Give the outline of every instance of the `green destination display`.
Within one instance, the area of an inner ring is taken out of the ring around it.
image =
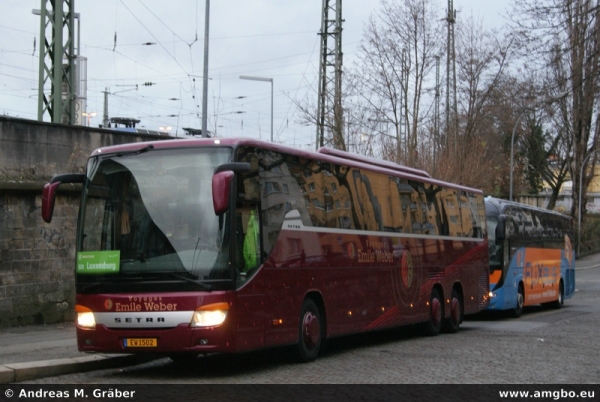
[[[80,274],[97,274],[118,273],[120,266],[120,251],[110,250],[112,251],[95,251],[77,252],[77,267],[76,272]]]

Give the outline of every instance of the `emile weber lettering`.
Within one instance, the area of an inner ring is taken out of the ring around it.
[[[367,240],[367,250],[358,250],[358,263],[393,263],[393,254],[385,249],[385,245],[384,242],[375,241]]]
[[[129,312],[152,311],[177,311],[177,303],[164,303],[160,297],[129,297],[129,302],[125,303],[115,302],[115,311],[120,312]]]

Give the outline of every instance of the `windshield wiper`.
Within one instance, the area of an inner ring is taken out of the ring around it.
[[[113,277],[115,278],[105,279],[101,279],[94,282],[89,283],[83,282],[77,284],[83,286],[82,291],[85,292],[98,287],[102,285],[111,284],[118,282],[116,279],[120,280],[125,279],[131,281],[135,278],[131,278]]]
[[[212,290],[212,286],[211,286],[196,279],[195,279],[181,275],[176,272],[170,271],[162,271],[164,272],[159,272],[159,274],[169,276],[189,282],[194,284],[198,286],[204,290]]]
[[[138,255],[138,257],[136,258],[125,259],[121,259],[120,262],[122,264],[135,263],[142,262],[140,263],[145,263],[147,262],[143,255]]]
[[[191,283],[197,286],[203,290],[212,291],[212,286],[195,279],[181,275],[177,272],[173,271],[160,271],[158,272],[147,272],[147,274],[163,276],[161,277],[167,276]],[[124,280],[131,283],[139,282],[140,283],[149,283],[144,276],[140,276],[144,272],[136,272],[127,273],[125,276],[110,278],[120,281]],[[85,292],[104,284],[115,282],[112,280],[108,280],[104,279],[91,283],[85,285],[82,290]]]

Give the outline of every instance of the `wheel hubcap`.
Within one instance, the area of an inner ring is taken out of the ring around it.
[[[454,298],[452,299],[451,308],[451,318],[454,324],[458,324],[460,321],[460,304],[458,300],[459,299]]]
[[[518,302],[518,307],[519,309],[523,307],[523,298],[524,300],[523,294],[519,292],[518,297],[517,304]]]
[[[316,346],[319,340],[320,334],[320,330],[319,321],[317,317],[312,312],[307,312],[304,317],[303,324],[303,335],[305,343],[308,347],[312,348]]]
[[[442,317],[442,313],[441,304],[439,300],[440,299],[434,298],[431,303],[431,310],[432,320],[433,324],[437,327],[441,323]]]

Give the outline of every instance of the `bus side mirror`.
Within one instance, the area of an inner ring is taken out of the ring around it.
[[[45,222],[50,223],[53,215],[56,193],[59,186],[63,183],[83,183],[86,175],[80,174],[62,174],[53,177],[50,182],[44,185],[42,193],[42,217]]]
[[[213,205],[214,211],[217,216],[223,214],[229,209],[231,186],[231,184],[236,173],[245,172],[250,171],[250,164],[243,162],[234,162],[232,163],[226,163],[217,167],[212,179],[212,187]]]
[[[42,217],[45,222],[50,223],[52,218],[55,200],[56,192],[57,189],[61,183],[59,181],[54,183],[46,183],[43,188],[42,195]]]
[[[496,245],[501,245],[505,239],[506,237],[506,215],[502,214],[498,216],[498,222],[495,231],[495,241]]]
[[[212,179],[212,190],[214,211],[217,216],[223,214],[228,210],[230,197],[231,183],[235,175],[234,172],[229,170],[216,173]]]

